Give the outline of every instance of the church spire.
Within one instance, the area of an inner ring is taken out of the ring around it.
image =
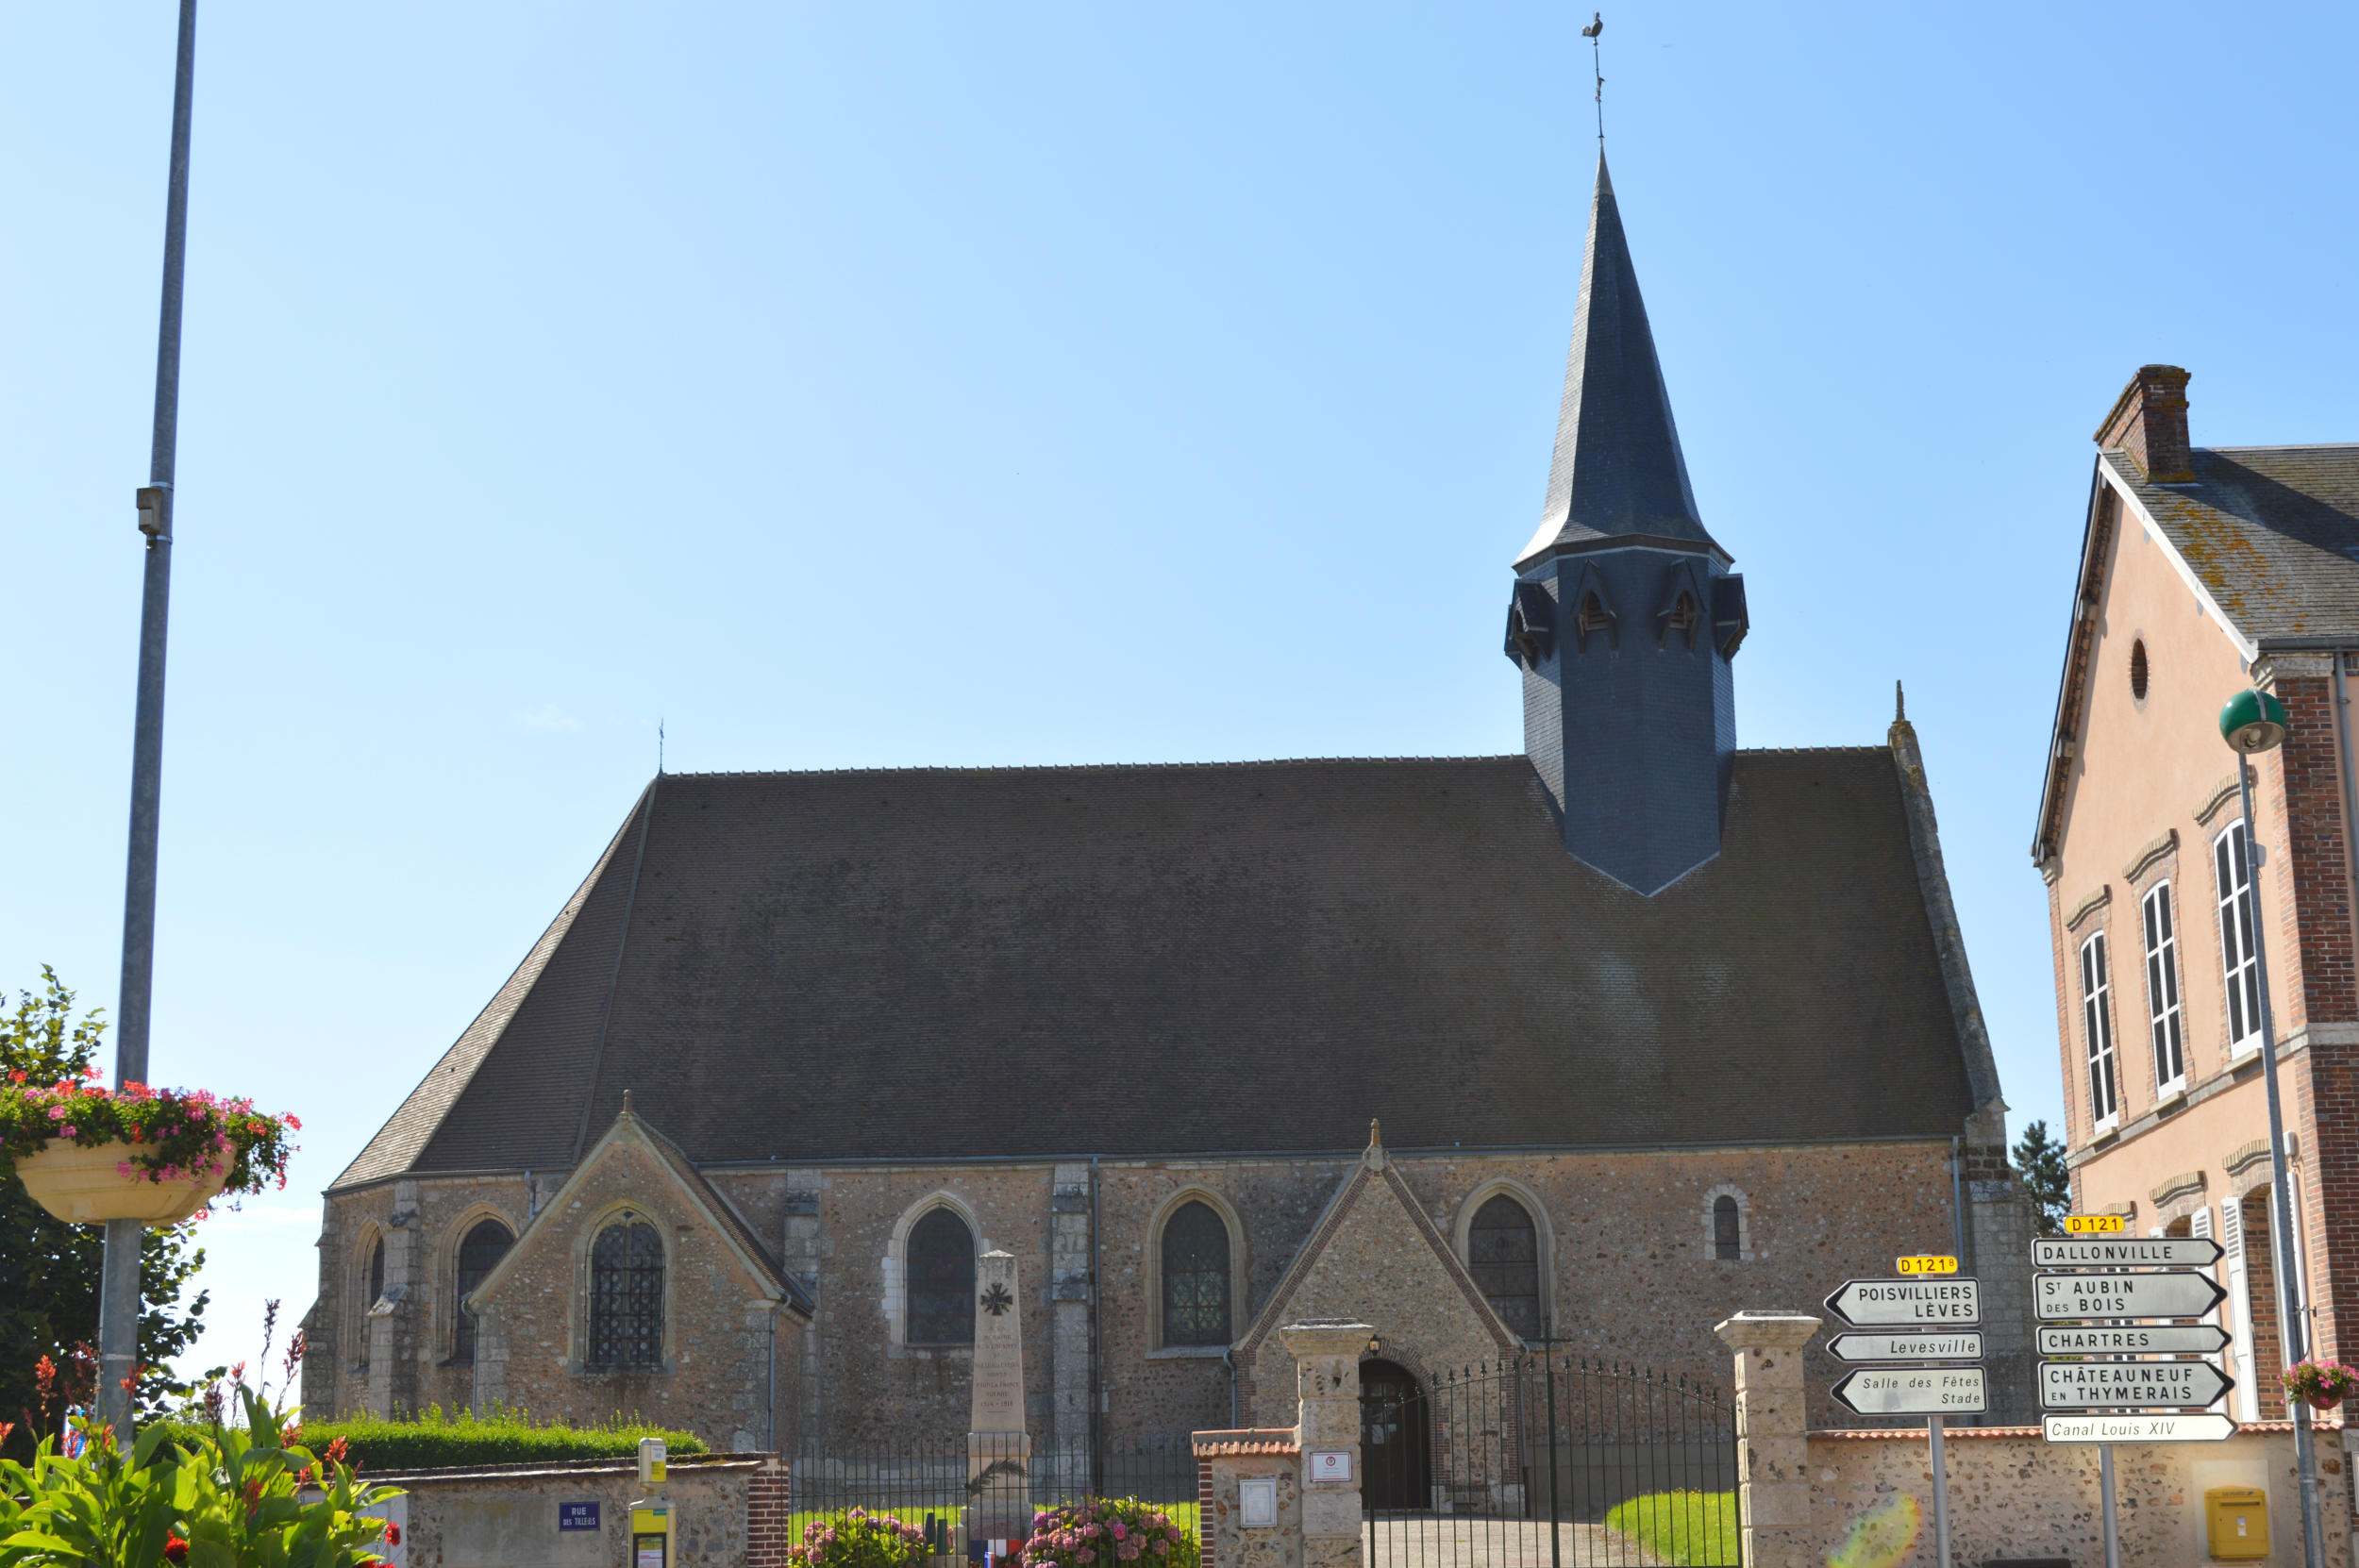
[[[1727,559],[1700,521],[1603,152],[1601,147],[1582,265],[1579,300],[1542,524],[1515,563],[1524,570],[1549,557],[1625,542],[1659,542],[1673,548],[1703,549]]]

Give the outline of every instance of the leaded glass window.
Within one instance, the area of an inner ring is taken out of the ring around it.
[[[379,1236],[375,1241],[368,1269],[368,1289],[367,1301],[363,1309],[364,1313],[383,1296],[385,1279],[385,1248],[383,1237]]]
[[[1208,1204],[1192,1200],[1174,1212],[1165,1223],[1162,1239],[1163,1343],[1168,1345],[1227,1345],[1230,1339],[1230,1241],[1226,1224]]]
[[[1469,1268],[1478,1285],[1507,1326],[1526,1340],[1542,1337],[1537,1236],[1534,1222],[1524,1207],[1513,1198],[1500,1193],[1487,1200],[1475,1214],[1469,1232]]]
[[[1742,1227],[1740,1209],[1734,1196],[1723,1193],[1715,1199],[1713,1212],[1714,1253],[1715,1260],[1742,1260]]]
[[[627,1217],[603,1228],[593,1248],[588,1367],[597,1370],[644,1369],[661,1365],[663,1343],[664,1256],[661,1237],[652,1223]]]
[[[467,1295],[481,1284],[512,1243],[512,1235],[500,1221],[486,1218],[472,1227],[461,1240],[457,1255],[453,1301],[454,1324],[453,1360],[469,1364],[476,1359],[477,1321],[465,1305]]]
[[[911,1230],[907,1245],[907,1343],[914,1344],[972,1344],[976,1301],[975,1246],[971,1231],[955,1210],[937,1207],[922,1216]]]

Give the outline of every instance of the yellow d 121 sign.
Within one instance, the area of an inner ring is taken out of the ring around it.
[[[1959,1272],[1959,1260],[1954,1257],[1938,1255],[1901,1256],[1896,1259],[1896,1271],[1902,1276],[1922,1275],[1950,1275]]]
[[[2125,1218],[2117,1214],[2067,1215],[2064,1223],[2066,1234],[2114,1234],[2123,1232],[2126,1227]]]

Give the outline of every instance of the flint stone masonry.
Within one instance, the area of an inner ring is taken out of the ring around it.
[[[389,1511],[402,1524],[403,1543],[390,1557],[395,1568],[628,1568],[628,1504],[643,1495],[634,1460],[538,1466],[525,1465],[391,1473],[368,1478],[405,1492]],[[783,1461],[766,1453],[677,1458],[669,1465],[664,1493],[673,1503],[677,1523],[677,1568],[784,1568],[788,1545],[788,1470]],[[601,1525],[596,1532],[559,1530],[557,1520],[560,1503],[596,1502]]]

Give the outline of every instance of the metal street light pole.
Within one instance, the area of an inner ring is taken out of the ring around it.
[[[2231,698],[2219,716],[2221,732],[2236,754],[2246,865],[2246,912],[2250,921],[2268,1126],[2272,1199],[2272,1265],[2288,1365],[2306,1359],[2309,1351],[2303,1283],[2297,1269],[2293,1210],[2262,917],[2257,894],[2262,855],[2254,826],[2251,768],[2246,758],[2278,747],[2286,732],[2286,712],[2277,698],[2255,688]],[[2286,1397],[2295,1435],[2306,1568],[2324,1568],[2321,1514],[2314,1438],[2308,1403],[2289,1393]]]
[[[150,477],[138,495],[139,526],[146,538],[136,707],[116,1059],[116,1087],[148,1078],[168,615],[196,0],[180,0]],[[140,1267],[145,1226],[136,1219],[107,1222],[101,1281],[99,1409],[125,1443],[131,1435],[141,1309]]]

